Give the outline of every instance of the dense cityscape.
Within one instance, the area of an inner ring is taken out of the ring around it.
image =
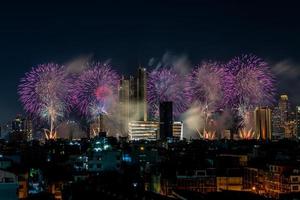
[[[299,160],[300,108],[290,103],[287,94],[276,95],[274,83],[276,78],[265,61],[253,55],[243,55],[234,58],[227,63],[215,62],[203,62],[186,74],[182,74],[172,66],[164,66],[148,72],[146,68],[138,67],[136,75],[127,77],[119,75],[108,63],[92,62],[86,64],[82,71],[73,74],[68,68],[53,63],[37,65],[24,75],[18,88],[20,99],[27,114],[17,116],[9,122],[1,126],[0,164],[1,172],[1,196],[10,199],[95,199],[99,196],[104,199],[217,199],[221,197],[253,199],[294,199],[299,197],[300,187],[300,175]]]
[[[72,1],[0,2],[0,9],[0,179],[0,200],[218,200],[228,199],[255,200],[300,200],[300,50],[299,3],[287,1],[232,0],[228,1],[206,0],[174,0],[154,1],[133,0],[129,1]]]

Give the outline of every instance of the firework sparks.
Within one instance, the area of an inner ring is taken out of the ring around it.
[[[119,77],[117,73],[111,69],[111,67],[106,64],[96,63],[92,63],[88,64],[89,68],[85,71],[76,79],[74,84],[72,88],[72,98],[76,106],[82,114],[91,118],[95,118],[101,114],[109,114],[112,110],[117,99],[119,79]]]
[[[70,82],[65,72],[64,68],[54,63],[50,63],[46,64],[39,65],[31,70],[30,72],[26,73],[24,78],[22,78],[18,90],[19,96],[20,94],[20,99],[26,111],[38,117],[49,121],[50,125],[50,129],[45,132],[47,138],[53,138],[56,136],[55,129],[56,122],[63,117],[68,108],[69,104],[69,94],[68,94]]]
[[[239,132],[239,137],[242,139],[248,140],[255,139],[255,132],[251,129],[248,130],[244,128],[242,129],[240,129]]]
[[[159,103],[165,101],[169,101],[173,102],[173,113],[175,117],[177,117],[184,112],[187,108],[187,104],[185,98],[185,77],[179,74],[173,69],[168,69],[164,68],[162,69],[158,69],[151,72],[148,77],[147,92],[148,103],[150,106],[150,112],[156,119],[159,115]]]

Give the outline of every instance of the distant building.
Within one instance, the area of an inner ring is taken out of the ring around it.
[[[296,127],[297,137],[300,138],[300,106],[296,106],[296,113],[295,111],[296,114],[295,119],[296,123]]]
[[[11,125],[10,140],[31,140],[32,138],[32,120],[29,118],[25,118],[20,115],[18,115],[13,121],[12,119]]]
[[[160,127],[159,138],[160,139],[162,140],[173,137],[173,107],[172,102],[161,102],[159,108]]]
[[[254,112],[255,130],[256,135],[258,135],[261,140],[271,140],[271,111],[269,108],[265,108],[257,107]]]

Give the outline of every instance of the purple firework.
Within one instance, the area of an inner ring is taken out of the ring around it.
[[[274,101],[275,88],[274,85],[274,77],[267,63],[261,59],[253,55],[244,55],[242,56],[233,58],[227,65],[227,67],[235,77],[235,85],[237,89],[236,92],[236,101],[235,103],[237,106],[242,105],[249,107],[256,106],[267,106],[273,103]]]
[[[42,64],[35,67],[30,71],[26,73],[24,78],[21,79],[21,82],[18,88],[18,92],[20,96],[20,99],[26,111],[40,118],[45,119],[50,121],[50,133],[53,133],[55,123],[58,119],[63,117],[68,108],[70,104],[69,97],[69,89],[70,81],[66,75],[64,68],[58,65],[59,64],[50,63],[48,64]]]
[[[72,98],[74,103],[81,113],[87,116],[92,118],[97,116],[100,114],[106,114],[112,111],[117,99],[119,80],[119,75],[106,64],[96,63],[89,63],[88,65],[89,69],[83,72],[75,81],[72,90]]]
[[[173,69],[168,69],[164,68],[162,69],[154,70],[148,75],[147,86],[147,98],[150,112],[153,116],[153,117],[157,118],[159,114],[159,103],[163,101],[173,101],[173,113],[175,117],[177,117],[186,110],[187,106],[185,95],[185,77],[179,74]]]
[[[47,117],[51,111],[49,108],[53,108],[57,114],[57,116],[63,116],[64,112],[68,107],[69,103],[68,98],[68,87],[70,83],[65,73],[64,68],[58,65],[59,64],[50,63],[48,64],[42,64],[35,67],[29,72],[26,73],[24,78],[22,78],[18,90],[22,104],[24,105],[24,109],[28,112],[37,115],[41,117]]]
[[[189,92],[189,103],[203,104],[210,109],[217,109],[225,107],[232,103],[232,94],[235,90],[234,83],[234,79],[231,73],[229,73],[224,66],[216,62],[203,62],[200,66],[196,67],[192,72],[189,77],[187,85],[187,88]]]

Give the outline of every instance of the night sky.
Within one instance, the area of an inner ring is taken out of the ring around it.
[[[105,1],[105,3],[31,3],[26,0],[22,3],[0,4],[0,59],[1,63],[0,84],[0,123],[8,121],[18,113],[22,113],[22,109],[18,100],[17,87],[20,79],[31,67],[40,63],[51,62],[68,63],[79,58],[92,56],[94,59],[102,61],[110,60],[111,64],[119,71],[126,74],[134,73],[139,63],[147,67],[148,63],[151,58],[161,59],[166,53],[178,56],[187,56],[193,65],[204,59],[214,59],[226,61],[232,57],[246,53],[253,53],[265,59],[272,65],[278,80],[278,93],[287,92],[295,103],[300,103],[300,95],[298,91],[300,84],[300,66],[300,17],[299,6],[285,1],[281,3],[256,1],[243,2],[237,1],[227,1],[227,3],[218,3],[218,1],[195,1],[181,0],[164,1]]]

